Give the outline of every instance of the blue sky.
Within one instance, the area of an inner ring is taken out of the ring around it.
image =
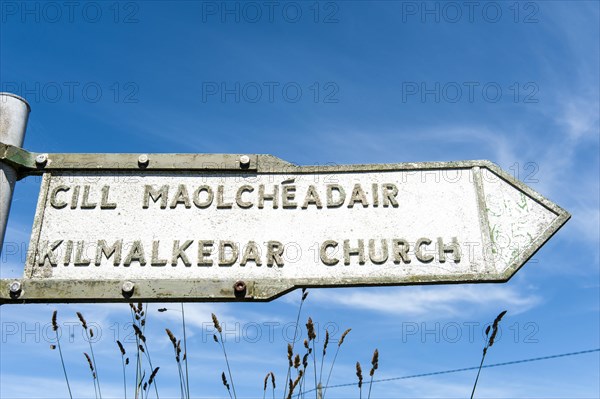
[[[354,383],[354,363],[359,360],[367,370],[373,349],[380,349],[378,378],[389,378],[478,365],[483,344],[482,331],[500,310],[508,309],[500,340],[490,351],[485,362],[496,363],[600,347],[599,169],[600,5],[594,1],[478,2],[393,2],[389,1],[291,2],[135,2],[0,2],[0,89],[24,96],[32,107],[24,148],[41,152],[174,152],[267,153],[301,165],[489,159],[571,213],[573,218],[506,284],[311,290],[301,319],[311,316],[319,323],[319,334],[353,328],[342,348],[331,384]],[[122,395],[119,356],[114,340],[131,332],[127,305],[17,305],[1,307],[0,396],[4,398],[61,398],[67,395],[57,351],[51,351],[48,327],[54,309],[66,331],[80,309],[102,334],[95,347],[104,397]],[[294,292],[268,304],[186,304],[192,395],[199,397],[226,397],[219,379],[225,363],[211,335],[210,313],[215,312],[224,323],[236,389],[240,397],[261,397],[263,376],[273,369],[282,387],[286,368],[286,333],[296,315],[300,292]],[[598,354],[584,355],[483,370],[476,397],[592,398],[600,395]],[[20,277],[41,178],[31,177],[17,183],[0,268],[1,278]],[[466,397],[470,392],[476,372],[459,373],[374,384],[373,397]],[[155,364],[161,367],[158,378],[161,397],[178,396],[177,373],[165,327],[180,335],[180,314],[173,310],[158,314],[159,305],[150,305],[147,332]],[[93,398],[94,392],[82,353],[87,347],[79,326],[73,326],[73,343],[65,336],[62,343],[75,396]],[[329,397],[358,397],[356,386],[328,390]]]

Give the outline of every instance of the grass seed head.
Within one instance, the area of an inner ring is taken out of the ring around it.
[[[151,385],[155,378],[159,369],[159,367],[156,367],[151,374],[149,379],[148,384]]]
[[[212,320],[215,328],[220,334],[222,331],[222,327],[221,327],[217,317],[213,312],[212,315]]]
[[[305,301],[308,295],[308,293],[305,287],[304,289],[303,287],[302,292],[302,296],[301,301]]]
[[[325,339],[323,349],[323,356],[325,356],[327,348],[329,341],[329,334],[328,330],[326,330]]]
[[[363,379],[362,370],[361,366],[359,362],[357,362],[356,365],[356,375],[358,379],[358,387],[361,388]]]
[[[314,324],[312,320],[313,319],[309,317],[306,325],[307,331],[307,333],[309,341],[314,340],[316,337],[315,329],[314,328]]]
[[[222,382],[224,386],[225,386],[228,391],[230,390],[230,387],[227,380],[226,376],[224,372],[222,372]]]
[[[508,311],[504,310],[497,316],[493,323],[493,327],[497,328],[498,324],[501,320],[503,317],[507,312]]]
[[[166,332],[170,340],[173,345],[174,348],[176,348],[177,341],[176,338],[173,333],[172,333],[170,329],[166,328]]]
[[[81,312],[76,312],[77,316],[79,319],[83,327],[83,328],[87,330],[87,325],[86,321]]]
[[[288,394],[287,399],[291,399],[292,397],[294,385],[293,386],[293,381],[290,377],[289,384],[289,390]]]
[[[57,312],[55,309],[52,316],[52,325],[53,331],[57,331],[58,327],[57,320]]]
[[[338,347],[342,345],[346,337],[351,330],[349,327],[347,330],[345,330],[341,336],[339,341],[338,342]]]
[[[94,373],[94,370],[93,363],[90,357],[87,353],[84,352],[84,355],[87,360],[89,367],[92,373]]]
[[[300,369],[297,377],[293,382],[291,378],[289,381],[289,392],[287,398],[290,399],[292,398],[293,392],[296,387],[301,379],[303,375],[303,371],[301,370]]]
[[[498,331],[498,327],[499,323],[503,317],[507,312],[507,310],[503,311],[497,316],[492,325],[492,333],[489,340],[489,347],[492,347],[495,341],[495,337],[496,337]]]
[[[146,338],[139,327],[137,325],[133,324],[133,328],[135,332],[135,333],[139,338],[141,341],[145,343],[146,342]]]
[[[116,342],[123,357],[126,353],[125,349],[122,343],[118,340]]]
[[[287,351],[287,357],[289,362],[289,366],[292,367],[293,363],[292,359],[293,357],[293,348],[291,344],[289,343],[288,342]]]
[[[293,363],[294,368],[298,369],[301,364],[300,357],[299,353],[298,355],[297,353],[294,359],[294,365]]]
[[[372,367],[370,371],[370,376],[372,377],[377,369],[378,369],[378,365],[379,353],[377,349],[374,350],[376,351],[374,351],[371,363],[372,363]]]

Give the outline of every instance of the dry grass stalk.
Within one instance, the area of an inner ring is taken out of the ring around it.
[[[378,369],[379,353],[377,349],[375,349],[371,362],[372,366],[369,375],[370,373],[370,380],[369,387],[368,398],[370,398],[373,381],[374,374],[377,369]]]
[[[490,335],[489,339],[483,349],[482,357],[476,378],[472,391],[471,395],[471,399],[473,399],[475,390],[477,385],[481,370],[487,353],[489,348],[493,346],[498,331],[498,327],[499,323],[507,312],[505,309],[504,311],[500,312],[493,322],[491,327],[492,331],[491,335]],[[485,332],[487,338],[490,331],[490,326],[488,326]]]
[[[172,332],[170,329],[166,328],[165,330],[173,347],[174,352],[178,370],[181,394],[183,398],[185,395],[186,389],[184,389],[185,384],[183,371],[182,369],[180,356],[181,352],[180,342]]]
[[[218,320],[217,316],[213,313],[211,313],[213,324],[215,328],[219,334],[219,339],[214,340],[221,345],[226,363],[229,376],[229,380],[231,383],[231,389],[234,398],[237,398],[235,387],[227,354],[222,334],[222,328]],[[230,394],[231,396],[231,391]]]
[[[344,341],[347,335],[350,333],[351,329],[347,328],[342,334],[339,340],[338,339],[338,344],[336,350],[330,369],[324,388],[323,397],[324,398],[326,393],[333,370],[336,361],[340,350],[340,348]]]
[[[118,340],[116,342],[118,346],[119,350],[121,354],[122,360],[123,381],[124,395],[124,399],[128,398],[127,397],[126,378],[126,368],[125,366],[129,363],[129,359],[125,360],[126,352],[126,351],[122,343]]]
[[[273,393],[273,397],[274,399],[275,381],[275,377],[273,372],[272,371],[268,373],[267,373],[264,379],[263,398],[264,399],[265,399],[266,395],[267,385],[268,387],[269,377],[271,382]]]
[[[91,357],[86,353],[84,351],[84,355],[88,363],[92,376],[94,384],[95,396],[97,399],[98,397],[97,377],[97,375]]]
[[[306,324],[308,340],[309,346],[311,341],[313,348],[309,348],[309,353],[315,352],[314,349],[316,336],[315,327],[311,317],[309,317]],[[317,373],[316,358],[316,354],[314,353],[313,354],[314,379],[315,390],[315,394],[318,398],[317,383]]]
[[[322,354],[321,364],[319,376],[319,389],[322,389],[322,377],[323,373],[324,361],[327,351],[327,349],[329,342],[330,338],[329,331],[326,329],[325,339],[323,347]]]
[[[135,398],[137,399],[140,392],[140,389],[146,392],[146,399],[148,396],[152,385],[154,385],[154,390],[158,399],[159,395],[156,379],[154,377],[151,384],[150,379],[143,385],[143,381],[146,375],[146,369],[143,370],[141,352],[146,359],[149,366],[150,374],[156,370],[152,362],[149,347],[147,342],[147,338],[144,333],[146,320],[147,308],[147,303],[145,310],[143,302],[138,302],[137,305],[129,304],[132,312],[132,327],[133,327],[136,339],[136,356],[136,385]],[[129,365],[129,358],[126,358],[124,364]],[[141,397],[144,398],[143,391]]]
[[[303,305],[308,295],[307,288],[302,288],[301,300],[299,306],[296,320],[293,340],[291,345],[293,350],[297,337],[298,331],[298,327],[301,314]],[[290,379],[291,375],[291,369],[292,365],[291,361],[288,367],[286,378],[286,381]],[[284,389],[284,397],[286,397],[286,393],[288,389],[287,383]]]
[[[91,339],[94,335],[93,331],[90,327],[89,330],[86,320],[81,312],[76,312],[76,314],[83,327],[86,334],[86,337],[89,344],[91,356],[91,360],[94,366],[95,371],[94,374],[94,378],[97,384],[98,397],[102,398],[101,390],[100,385],[98,374],[98,369],[96,364],[95,357],[92,345],[92,341]]]
[[[55,333],[57,342],[57,346],[59,350],[59,353],[62,367],[70,398],[72,399],[72,395],[68,378],[60,344],[60,337],[58,331],[57,315],[57,311],[55,310],[54,310],[51,321],[52,323],[52,328]],[[51,349],[55,349],[53,348],[51,346]]]
[[[303,370],[299,370],[298,373],[298,375],[294,381],[293,382],[290,378],[290,389],[287,398],[290,399],[292,398],[293,392],[296,387],[297,387],[303,376],[304,375]]]
[[[363,377],[361,365],[358,361],[356,364],[356,375],[358,379],[359,397],[360,398],[362,398],[362,389]]]

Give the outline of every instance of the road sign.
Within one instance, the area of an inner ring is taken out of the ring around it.
[[[24,162],[27,174],[41,173],[43,178],[23,279],[14,282],[12,297],[2,292],[3,301],[57,302],[90,301],[270,300],[296,287],[323,287],[451,283],[502,282],[509,279],[570,217],[568,213],[488,161],[354,165],[297,166],[268,155],[228,155],[38,154],[33,161]]]

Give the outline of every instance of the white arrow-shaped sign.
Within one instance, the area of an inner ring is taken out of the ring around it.
[[[106,155],[93,166],[67,168],[63,159],[53,162],[50,154],[45,170],[20,300],[45,301],[51,286],[61,286],[59,301],[104,301],[137,298],[145,300],[226,300],[235,298],[267,300],[300,286],[353,286],[477,282],[501,282],[509,279],[571,216],[565,211],[488,161],[335,166],[295,166],[272,156],[228,157],[226,165],[200,168],[196,161],[178,167],[178,155],[171,156],[168,167],[164,155],[147,155],[135,166],[116,171],[107,166]]]

